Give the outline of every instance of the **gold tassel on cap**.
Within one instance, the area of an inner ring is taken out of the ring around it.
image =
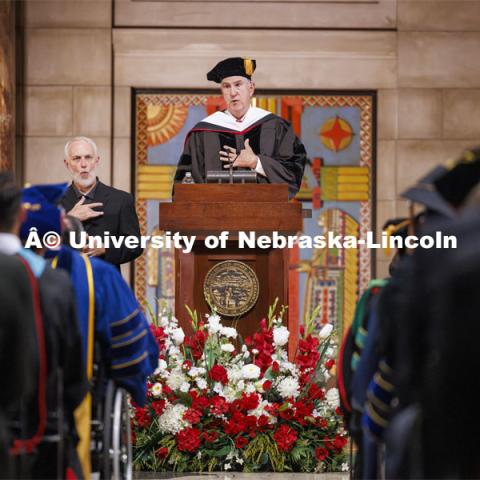
[[[253,73],[253,64],[252,60],[248,58],[244,58],[244,65],[245,73],[249,76],[251,76]]]

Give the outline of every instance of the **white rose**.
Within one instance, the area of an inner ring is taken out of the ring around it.
[[[339,392],[337,388],[331,388],[326,392],[325,399],[328,404],[333,408],[335,408],[339,406],[339,400],[340,400],[339,396]]]
[[[159,383],[155,383],[151,388],[151,392],[154,397],[160,397],[162,393],[162,385]]]
[[[280,326],[282,327],[274,328],[273,331],[273,336],[274,344],[277,346],[283,346],[287,344],[288,343],[289,333],[288,329],[284,326]]]
[[[235,349],[234,345],[229,343],[225,344],[222,344],[221,346],[221,350],[225,352],[232,353]]]
[[[287,377],[280,381],[276,388],[279,393],[284,399],[292,397],[295,398],[299,395],[299,384],[297,380],[293,378]]]
[[[221,320],[219,316],[215,314],[211,315],[208,319],[208,330],[210,334],[214,334],[219,332],[222,327],[220,320]]]
[[[222,335],[228,338],[236,338],[238,334],[235,328],[229,327],[222,327],[220,331],[221,335]]]
[[[181,345],[184,341],[185,335],[182,328],[180,327],[175,329],[174,329],[172,333],[172,337],[176,345]]]
[[[260,368],[256,365],[252,364],[248,364],[244,366],[243,366],[241,371],[242,373],[242,377],[245,379],[255,379],[259,378],[261,372]]]
[[[328,337],[329,337],[333,330],[333,325],[331,324],[327,324],[320,330],[319,334],[320,338],[324,339]]]

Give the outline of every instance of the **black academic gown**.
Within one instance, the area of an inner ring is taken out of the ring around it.
[[[38,279],[42,312],[45,326],[48,363],[47,398],[47,407],[49,412],[63,412],[65,420],[64,427],[64,433],[66,442],[65,451],[65,461],[67,465],[72,463],[76,466],[76,459],[75,448],[77,440],[73,416],[74,410],[79,406],[89,389],[85,374],[82,339],[76,315],[73,291],[70,280],[66,272],[53,269],[48,265]],[[56,444],[42,443],[33,468],[34,478],[56,478]],[[47,424],[46,435],[57,433],[57,424],[56,419],[50,415]],[[60,385],[63,392],[63,401],[60,405],[57,400],[57,383],[59,379],[59,367],[61,367]]]
[[[140,229],[133,198],[131,194],[106,185],[99,181],[98,182],[93,200],[84,202],[87,203],[102,202],[103,206],[94,209],[105,213],[101,216],[90,219],[82,223],[88,235],[93,236],[98,235],[102,237],[107,231],[112,236],[134,236],[140,239]],[[119,267],[119,265],[133,260],[142,254],[143,250],[140,245],[135,248],[128,248],[123,244],[119,249],[112,246],[106,250],[106,254],[100,258]],[[70,185],[60,203],[67,213],[70,211],[78,201],[76,194],[72,186]]]
[[[205,183],[207,171],[216,170],[223,170],[224,163],[220,160],[219,152],[226,145],[233,147],[239,153],[244,147],[245,140],[249,139],[250,147],[259,158],[267,177],[259,175],[256,180],[260,183],[287,183],[291,198],[299,190],[307,157],[304,146],[296,136],[289,122],[273,114],[268,114],[241,132],[203,121],[196,125],[188,134],[183,153],[180,159],[175,177],[175,183],[181,182],[186,172],[190,170],[196,183]]]
[[[12,460],[8,455],[8,450],[12,442],[9,424],[18,414],[18,407],[22,400],[33,394],[36,382],[37,364],[37,354],[32,296],[29,282],[25,268],[17,258],[0,254],[0,302],[1,310],[0,333],[0,464],[0,478],[12,478],[14,474]]]

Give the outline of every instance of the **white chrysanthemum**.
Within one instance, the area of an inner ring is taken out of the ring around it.
[[[238,398],[239,398],[239,395],[235,389],[229,386],[225,386],[223,390],[223,396],[227,402],[231,403],[232,402]]]
[[[222,326],[220,322],[221,320],[219,316],[215,314],[211,315],[208,319],[208,330],[210,334],[215,334],[219,332],[221,330]]]
[[[350,469],[349,463],[345,462],[341,464],[341,471],[344,472],[348,472]]]
[[[238,334],[237,330],[235,328],[229,327],[222,327],[220,330],[220,334],[228,338],[236,338]]]
[[[299,394],[299,382],[295,379],[290,377],[286,377],[277,384],[277,390],[282,397],[286,399],[291,397],[296,398]]]
[[[162,385],[159,383],[155,383],[151,388],[151,392],[154,397],[160,397],[162,393]]]
[[[193,367],[188,371],[188,375],[193,378],[194,378],[198,377],[200,372],[199,373],[199,368],[195,367]]]
[[[311,416],[315,418],[322,416],[321,415],[321,413],[316,409],[315,408],[312,412]]]
[[[183,415],[188,409],[187,407],[181,404],[174,404],[176,405],[169,404],[165,409],[162,415],[158,418],[158,422],[159,430],[163,433],[168,433],[175,434],[184,428],[188,427],[188,422],[183,419]]]
[[[325,398],[326,402],[333,408],[335,408],[339,406],[340,397],[339,396],[339,392],[337,388],[330,388],[326,393]]]
[[[184,374],[180,372],[177,371],[173,371],[169,376],[166,382],[169,387],[173,390],[178,390],[187,380]]]
[[[205,379],[203,378],[197,378],[196,381],[196,383],[199,389],[203,390],[203,389],[207,388],[207,383]]]
[[[238,380],[240,381],[236,382],[235,386],[238,392],[240,392],[244,391],[245,387],[245,384],[244,380]]]
[[[329,337],[333,330],[333,325],[331,324],[327,324],[323,326],[319,333],[320,338],[322,338],[323,339]]]
[[[180,389],[179,390],[184,393],[187,393],[190,389],[190,384],[188,382],[184,382],[180,387]]]
[[[225,352],[232,353],[235,349],[234,345],[229,343],[226,343],[221,345],[221,350]]]
[[[255,379],[259,378],[261,371],[259,367],[257,365],[253,364],[248,364],[243,366],[241,371],[243,379]]]
[[[284,326],[280,326],[282,327],[274,328],[273,331],[273,336],[274,344],[277,346],[283,346],[287,344],[288,343],[289,333],[288,329]]]
[[[293,376],[298,376],[298,370],[295,364],[292,363],[287,361],[285,361],[280,364],[280,369],[282,372],[286,372],[292,375]]]
[[[234,384],[236,383],[243,378],[241,369],[237,367],[227,368],[228,378],[230,383]]]
[[[175,329],[174,329],[172,333],[172,337],[176,345],[181,345],[184,341],[185,335],[182,328],[180,327]]]

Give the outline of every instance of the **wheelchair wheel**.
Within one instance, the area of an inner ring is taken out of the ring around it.
[[[131,427],[127,395],[123,389],[117,389],[115,393],[114,406],[113,426],[112,433],[113,461],[113,478],[116,480],[132,480],[132,452]]]
[[[103,478],[107,480],[131,480],[133,475],[132,458],[131,428],[130,421],[127,394],[123,389],[115,387],[114,382],[109,382],[107,388],[105,403],[104,432]]]

